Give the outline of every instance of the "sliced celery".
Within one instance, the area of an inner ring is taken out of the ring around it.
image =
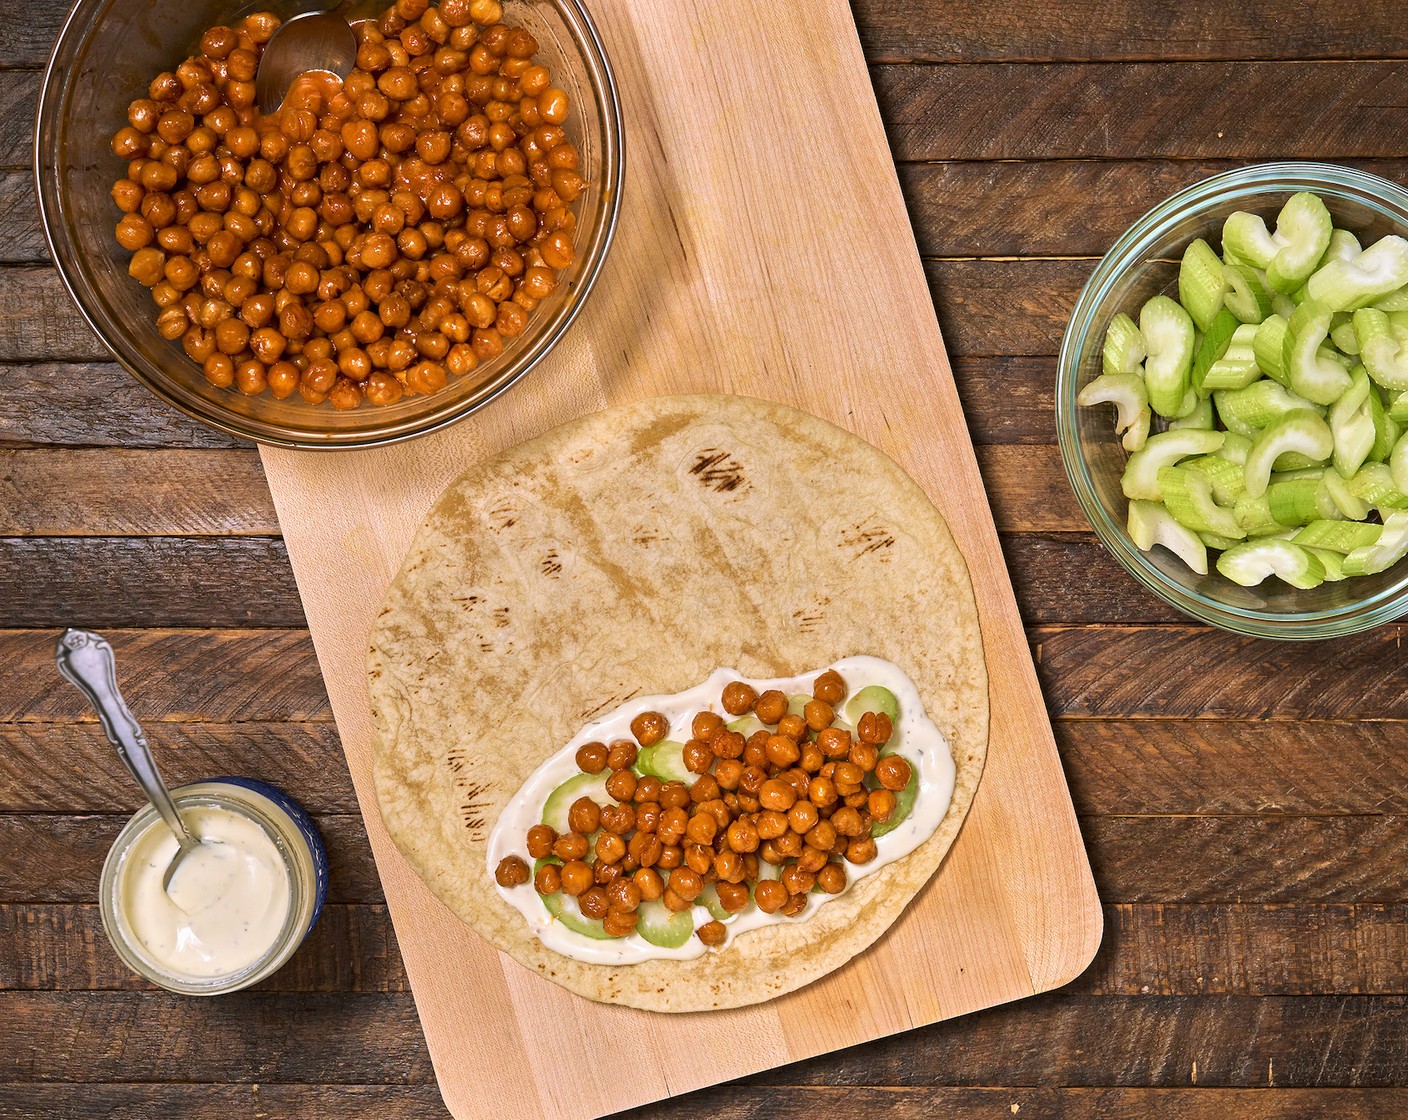
[[[1131,453],[1141,450],[1144,446],[1150,432],[1152,416],[1151,409],[1146,407],[1141,410],[1133,423],[1124,433],[1121,442],[1124,449]]]
[[[1190,385],[1199,396],[1206,396],[1209,390],[1205,384],[1206,375],[1212,366],[1224,357],[1239,326],[1238,319],[1224,307],[1216,313],[1210,326],[1199,342],[1190,375]]]
[[[1253,356],[1259,368],[1271,378],[1289,386],[1285,363],[1284,351],[1288,320],[1279,315],[1274,314],[1269,316],[1259,325],[1253,338]]]
[[[1260,380],[1244,389],[1234,390],[1218,390],[1213,397],[1219,415],[1229,429],[1245,433],[1250,430],[1249,438],[1255,438],[1255,433],[1286,413],[1304,408],[1319,413],[1323,410],[1274,381]]]
[[[1354,260],[1362,251],[1362,246],[1357,237],[1352,232],[1339,228],[1334,228],[1331,233],[1330,240],[1325,252],[1316,266],[1317,270],[1332,260]]]
[[[1245,388],[1261,377],[1261,371],[1255,359],[1254,342],[1258,327],[1252,324],[1244,323],[1236,328],[1222,356],[1212,363],[1202,378],[1202,387],[1207,390]]]
[[[1177,555],[1191,570],[1200,575],[1206,575],[1208,571],[1206,547],[1193,531],[1178,523],[1164,507],[1155,502],[1134,500],[1129,503],[1128,529],[1132,542],[1143,551],[1150,551],[1157,545],[1161,545]]]
[[[1408,555],[1408,510],[1400,510],[1392,513],[1386,518],[1380,536],[1373,544],[1354,549],[1345,558],[1343,568],[1345,575],[1375,574],[1386,570]]]
[[[1402,433],[1401,425],[1387,414],[1381,394],[1382,390],[1374,384],[1368,397],[1369,412],[1375,429],[1375,439],[1366,460],[1373,462],[1383,462],[1387,460],[1393,448],[1398,442]]]
[[[1229,216],[1223,225],[1223,247],[1240,260],[1266,271],[1268,282],[1275,291],[1291,293],[1309,277],[1330,245],[1333,223],[1327,208],[1319,198],[1307,192],[1300,192],[1292,196],[1283,207],[1277,219],[1276,232],[1268,232],[1264,221],[1259,216],[1239,211]]]
[[[1222,537],[1214,533],[1204,532],[1199,532],[1197,536],[1207,548],[1222,551],[1238,543],[1237,539]]]
[[[1360,355],[1360,346],[1352,324],[1351,312],[1336,312],[1332,317],[1329,338],[1331,344],[1345,355],[1356,356]]]
[[[1084,387],[1078,395],[1077,402],[1082,406],[1091,406],[1103,403],[1113,403],[1116,408],[1115,432],[1122,434],[1130,429],[1143,413],[1148,413],[1148,396],[1143,378],[1135,373],[1107,372],[1097,377]]]
[[[1210,532],[1227,538],[1239,538],[1245,535],[1232,510],[1219,507],[1214,500],[1211,481],[1205,474],[1179,467],[1165,467],[1158,472],[1158,480],[1166,510],[1179,523],[1197,532]]]
[[[1314,521],[1333,517],[1337,511],[1320,478],[1304,478],[1290,481],[1271,482],[1266,491],[1267,506],[1272,517],[1281,524],[1287,526],[1302,526]]]
[[[1130,316],[1122,312],[1114,316],[1107,330],[1102,355],[1103,369],[1105,373],[1133,374],[1138,372],[1146,356],[1146,348],[1142,334]]]
[[[1149,436],[1144,447],[1130,456],[1121,480],[1122,489],[1126,497],[1158,502],[1162,496],[1157,477],[1160,470],[1190,456],[1201,455],[1216,451],[1223,443],[1225,433],[1193,429],[1186,429]]]
[[[1273,466],[1280,455],[1287,452],[1297,452],[1315,461],[1322,461],[1329,458],[1333,451],[1333,437],[1327,423],[1316,413],[1308,409],[1296,409],[1284,414],[1268,425],[1254,441],[1245,466],[1247,494],[1252,497],[1258,497],[1265,493]]]
[[[1395,488],[1402,493],[1408,494],[1408,441],[1401,440],[1391,451],[1388,463],[1390,478]],[[1398,504],[1393,502],[1376,501],[1371,504]]]
[[[1315,403],[1327,405],[1337,400],[1350,385],[1350,378],[1343,366],[1321,351],[1321,345],[1327,338],[1333,310],[1323,304],[1309,300],[1297,308],[1289,321],[1284,348],[1284,360],[1290,385],[1299,395]]]
[[[1304,548],[1285,540],[1263,539],[1239,544],[1221,554],[1217,562],[1218,571],[1234,582],[1244,586],[1256,586],[1273,574],[1296,588],[1306,589],[1318,586],[1325,579],[1325,569],[1320,560]]]
[[[1396,235],[1387,235],[1374,243],[1352,260],[1331,260],[1313,274],[1306,283],[1309,298],[1336,311],[1354,310],[1365,306],[1408,284],[1408,240]]]
[[[1230,507],[1245,491],[1244,473],[1240,465],[1215,453],[1185,460],[1179,464],[1182,468],[1205,475],[1210,483],[1214,500],[1221,505]]]
[[[1234,515],[1239,525],[1249,537],[1258,537],[1280,532],[1288,528],[1276,520],[1271,512],[1268,499],[1265,494],[1254,498],[1244,493],[1234,504]]]
[[[1198,398],[1193,410],[1184,415],[1169,422],[1168,427],[1170,431],[1188,428],[1207,430],[1213,430],[1215,426],[1215,420],[1214,407],[1211,398]]]
[[[1379,463],[1366,463],[1344,484],[1352,495],[1369,506],[1380,508],[1408,508],[1408,491],[1396,485],[1390,466]]]
[[[1294,542],[1303,546],[1329,550],[1345,554],[1357,548],[1371,545],[1378,540],[1382,527],[1376,524],[1342,520],[1313,520],[1292,537]]]
[[[1229,265],[1223,270],[1228,287],[1224,297],[1225,306],[1241,322],[1247,324],[1259,324],[1271,313],[1272,301],[1267,289],[1264,274],[1249,265]]]
[[[1219,311],[1223,310],[1224,296],[1228,289],[1224,266],[1207,242],[1200,238],[1189,244],[1182,257],[1178,279],[1179,301],[1200,331],[1207,332]]]
[[[1173,418],[1185,411],[1185,396],[1190,386],[1190,372],[1194,355],[1195,335],[1193,322],[1189,314],[1168,296],[1158,295],[1146,302],[1140,313],[1140,329],[1146,345],[1145,378],[1151,406],[1154,412],[1167,418]]]
[[[1371,384],[1363,366],[1355,368],[1351,376],[1351,385],[1329,410],[1328,421],[1334,442],[1333,459],[1335,469],[1344,477],[1351,476],[1366,460],[1375,443],[1376,430],[1369,400],[1370,395],[1377,397],[1377,391]]]
[[[1408,284],[1377,299],[1370,305],[1376,309],[1388,312],[1408,310]]]
[[[1391,389],[1402,390],[1408,389],[1408,328],[1401,327],[1392,321],[1388,313],[1372,308],[1361,308],[1352,314],[1353,331],[1358,341],[1362,359],[1370,377],[1379,384]]]
[[[1214,453],[1217,457],[1225,459],[1239,466],[1244,466],[1252,444],[1252,438],[1230,431],[1225,433],[1223,445]]]
[[[1368,517],[1370,512],[1370,506],[1351,491],[1346,480],[1333,468],[1325,471],[1323,481],[1325,487],[1340,514],[1344,517],[1354,521],[1362,521]]]
[[[1330,550],[1307,546],[1302,546],[1313,556],[1320,561],[1324,569],[1324,582],[1338,582],[1348,577],[1344,567],[1345,558],[1343,554]]]

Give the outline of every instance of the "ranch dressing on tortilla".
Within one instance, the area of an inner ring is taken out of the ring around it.
[[[855,882],[914,851],[934,833],[947,811],[954,791],[955,764],[944,736],[924,712],[916,686],[898,665],[877,657],[858,654],[796,677],[762,680],[748,678],[733,669],[718,668],[701,684],[674,695],[636,697],[582,728],[565,747],[540,764],[501,812],[487,844],[487,867],[491,882],[499,862],[508,855],[523,855],[527,830],[540,822],[547,798],[560,785],[580,772],[574,757],[579,746],[592,741],[632,740],[630,722],[645,711],[660,712],[670,724],[666,739],[683,742],[691,738],[690,722],[701,709],[719,712],[726,721],[741,718],[724,713],[719,702],[724,686],[734,681],[746,681],[759,693],[772,688],[787,694],[811,693],[814,681],[829,668],[841,674],[848,692],[839,709],[864,686],[880,685],[895,695],[900,712],[892,737],[896,753],[908,760],[918,776],[917,796],[909,816],[896,828],[875,840],[878,855],[866,864],[845,863],[848,883],[840,895],[810,892],[806,908],[795,918],[765,913],[753,903],[722,921],[729,934],[723,950],[741,933],[768,926],[806,921],[817,909],[850,890]],[[637,933],[614,939],[594,939],[571,930],[553,916],[531,883],[509,888],[495,885],[502,898],[520,912],[541,942],[558,953],[583,963],[610,965],[638,963],[650,959],[692,959],[709,950],[695,935],[678,948],[657,947]],[[694,928],[715,919],[706,907],[693,906]],[[575,910],[575,899],[562,895],[566,907]]]

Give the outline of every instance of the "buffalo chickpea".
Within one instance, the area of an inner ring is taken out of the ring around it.
[[[754,892],[754,900],[762,912],[769,914],[774,913],[787,902],[789,896],[787,889],[779,880],[769,879],[758,882]]]
[[[800,715],[790,714],[785,716],[777,723],[777,734],[786,736],[798,742],[806,736],[808,729],[804,718]]]
[[[709,742],[709,749],[714,756],[721,759],[737,759],[743,756],[745,749],[746,741],[741,733],[725,730],[717,732]]]
[[[836,810],[830,818],[830,823],[836,833],[842,836],[852,838],[859,836],[866,830],[865,826],[857,809],[847,806]]]
[[[632,881],[640,891],[642,901],[655,901],[659,899],[665,890],[661,875],[650,867],[643,867],[633,874]]]
[[[706,812],[697,812],[690,819],[686,829],[686,838],[696,844],[703,845],[712,844],[718,831],[718,823],[712,815]]]
[[[868,836],[864,836],[851,839],[847,845],[844,858],[849,862],[855,864],[866,864],[877,857],[877,846],[875,840]]]
[[[630,769],[621,769],[613,772],[606,782],[607,793],[619,802],[625,802],[631,800],[634,794],[637,782],[636,776]]]
[[[603,931],[614,937],[624,937],[635,931],[639,921],[639,912],[634,909],[610,908],[602,920]]]
[[[761,839],[765,841],[775,839],[789,830],[789,818],[786,813],[771,809],[765,809],[758,814],[754,823],[756,831]]]
[[[728,826],[726,836],[728,846],[737,853],[750,853],[756,851],[760,843],[760,833],[757,827],[751,822],[745,819],[739,819],[734,821]]]
[[[539,894],[546,895],[556,894],[562,889],[560,869],[558,865],[547,863],[539,867],[534,877],[534,888]]]
[[[750,900],[749,890],[746,885],[722,881],[716,884],[716,891],[718,895],[720,904],[727,913],[737,913],[746,908]]]
[[[818,676],[813,685],[813,695],[815,699],[822,701],[834,707],[845,695],[846,690],[843,678],[834,670],[827,670]]]
[[[569,808],[568,823],[571,831],[585,835],[597,831],[600,824],[601,807],[589,797],[581,797],[574,801]]]
[[[824,701],[813,699],[805,704],[803,714],[807,727],[812,731],[819,732],[830,727],[835,716],[832,707]]]
[[[689,867],[677,867],[671,871],[668,880],[668,888],[687,902],[691,902],[698,897],[703,890],[704,884],[700,874]]]
[[[892,790],[882,789],[869,791],[867,795],[867,810],[874,821],[881,822],[887,821],[893,814],[897,806],[896,794]]]
[[[754,702],[753,709],[756,716],[764,724],[773,725],[777,724],[781,718],[787,714],[788,704],[788,699],[783,693],[777,690],[767,690],[760,694]]]
[[[670,729],[670,725],[659,711],[642,711],[631,723],[631,733],[643,747],[651,747],[661,740]]]
[[[815,882],[815,873],[802,868],[799,863],[793,863],[784,867],[780,876],[781,883],[790,895],[804,895],[810,891]]]
[[[714,756],[712,751],[708,745],[696,739],[689,739],[682,748],[682,757],[684,765],[690,773],[701,775],[707,773],[713,762]]]
[[[587,773],[595,774],[603,771],[607,767],[608,749],[604,743],[594,741],[581,745],[575,753],[575,760],[579,769]]]
[[[527,883],[530,878],[530,870],[527,863],[520,857],[515,855],[510,855],[501,860],[496,869],[495,877],[497,883],[501,886],[509,888]]]
[[[735,716],[742,716],[751,709],[757,697],[755,690],[744,681],[733,681],[724,687],[721,698],[721,703],[726,712]]]
[[[669,781],[662,786],[660,794],[660,803],[663,809],[683,808],[690,803],[690,791],[682,781]]]
[[[723,945],[727,939],[728,934],[727,927],[715,919],[700,926],[696,932],[700,941],[708,947],[715,948]]]
[[[823,891],[829,894],[839,894],[845,889],[847,882],[847,877],[844,867],[838,862],[828,862],[816,872],[816,885]]]
[[[813,828],[818,826],[820,816],[818,808],[810,800],[798,800],[787,813],[788,824],[792,831],[802,834],[807,834]]]
[[[588,842],[585,835],[575,832],[570,832],[559,836],[554,843],[552,850],[553,854],[564,861],[579,860],[584,858],[588,850]]]
[[[591,887],[593,880],[591,869],[581,858],[575,858],[565,862],[561,868],[561,890],[569,895],[578,896]]]
[[[770,736],[765,747],[766,756],[769,763],[775,767],[784,768],[789,767],[800,759],[800,752],[797,742],[791,738],[780,734]]]
[[[784,812],[790,809],[797,799],[796,793],[792,787],[785,782],[774,779],[769,779],[763,783],[758,792],[760,804],[765,808]]]
[[[554,830],[546,824],[538,824],[528,829],[526,840],[527,850],[529,855],[535,859],[545,858],[551,854],[553,844],[557,838]]]
[[[890,717],[884,713],[868,712],[862,715],[857,725],[857,737],[861,742],[878,746],[882,746],[888,742],[893,732]]]
[[[604,832],[597,838],[594,849],[597,862],[611,865],[619,862],[627,855],[627,843],[619,834],[611,832]]]
[[[593,885],[578,896],[578,906],[584,916],[591,919],[604,919],[611,909],[605,890],[599,885]]]
[[[908,786],[912,772],[909,762],[901,756],[892,754],[879,759],[874,770],[875,777],[884,789],[896,792],[903,790]]]

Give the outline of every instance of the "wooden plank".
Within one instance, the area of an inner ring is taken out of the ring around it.
[[[1408,1077],[1408,1057],[1402,1044],[1408,1029],[1408,998],[1397,996],[1274,997],[1097,997],[1050,994],[757,1075],[745,1084],[754,1088],[798,1085],[847,1087],[1031,1085],[1177,1087],[1395,1087]],[[8,1082],[124,1082],[161,1080],[177,1069],[185,1082],[268,1083],[429,1084],[432,1074],[408,994],[345,996],[254,991],[215,1000],[193,1000],[158,992],[80,993],[0,992],[0,1074]]]
[[[310,720],[328,717],[327,699],[314,651],[305,630],[128,630],[110,629],[104,632],[117,653],[117,679],[136,718],[148,724],[158,721],[203,722]],[[0,691],[0,722],[96,721],[82,694],[60,678],[52,666],[57,629],[0,631],[0,661],[7,669],[6,688]]]
[[[0,586],[24,587],[26,595],[0,600],[0,627],[44,626],[56,619],[71,619],[88,627],[195,626],[233,627],[255,624],[271,627],[301,627],[305,620],[282,541],[265,538],[0,538]]]
[[[1058,5],[1035,0],[996,5],[979,0],[851,0],[867,55],[872,61],[926,60],[970,63],[993,60],[1289,59],[1402,57],[1408,49],[1401,34],[1400,11],[1390,0],[1370,0],[1346,7],[1329,4],[1315,5],[1313,19],[1291,18],[1279,0],[1251,0],[1232,6],[1210,0],[1165,4],[1155,0],[1072,0]]]
[[[47,261],[49,256],[41,229],[33,177],[28,171],[8,172],[0,171],[0,264],[29,263]]]
[[[979,257],[1102,256],[1134,221],[1168,196],[1211,175],[1241,166],[1246,160],[1055,160],[1038,162],[945,162],[902,164],[898,169],[921,253],[936,257]],[[1408,162],[1399,159],[1342,161],[1396,182],[1408,177]]]
[[[1257,995],[1408,994],[1408,905],[1121,904],[1105,906],[1106,937],[1093,965],[1066,991],[1088,995]],[[107,944],[97,907],[90,903],[0,905],[0,990],[145,991],[150,986],[124,966]],[[286,967],[260,987],[264,991],[373,993],[407,991],[407,982],[385,906],[336,904],[326,907],[315,932]]]
[[[1024,533],[1003,536],[1003,549],[1025,623],[1029,626],[1067,623],[1164,624],[1185,622],[1187,617],[1136,583],[1092,533],[1055,535]]]
[[[1213,816],[1084,817],[1082,827],[1102,900],[1107,903],[1253,903],[1332,902],[1395,903],[1408,900],[1408,886],[1401,873],[1408,853],[1408,831],[1401,815],[1282,816],[1265,817]],[[81,902],[91,900],[106,851],[126,820],[125,814],[77,815],[0,813],[0,849],[8,853],[0,870],[0,902]],[[319,814],[334,870],[331,890],[336,901],[380,903],[383,897],[361,824],[355,816]]]
[[[246,449],[184,451],[51,449],[42,451],[0,449],[0,536],[225,535],[276,535],[279,529],[257,454]]]
[[[0,990],[150,990],[152,986],[122,963],[106,939],[97,905],[96,904],[27,905],[0,904]],[[408,987],[392,928],[383,905],[326,904],[314,930],[292,959],[276,975],[259,985],[260,991],[369,993],[407,991]]]
[[[1095,262],[1079,260],[998,261],[927,261],[924,266],[948,346],[957,355],[1054,355],[1076,296]],[[0,362],[95,362],[112,358],[84,321],[51,267],[0,268]]]
[[[1408,723],[1400,721],[1117,720],[1064,718],[1054,728],[1080,815],[1255,815],[1408,814]],[[349,812],[357,807],[332,723],[183,723],[148,720],[148,734],[167,777],[177,784],[223,773],[252,772],[293,791],[314,812]],[[0,723],[0,811],[66,813],[122,812],[134,806],[132,781],[94,723]]]
[[[59,445],[176,448],[236,448],[250,445],[203,426],[160,400],[115,362],[94,361],[83,363],[8,364],[0,381],[0,447]]]
[[[1081,815],[1158,814],[1190,815],[1205,814],[1367,814],[1408,812],[1408,723],[1397,721],[1360,721],[1162,720],[1062,719],[1055,728],[1077,809]]]
[[[1055,715],[1098,717],[1192,717],[1212,719],[1398,719],[1408,710],[1408,674],[1404,674],[1403,626],[1392,624],[1354,636],[1316,643],[1273,642],[1235,635],[1207,627],[1039,627],[1031,633],[1049,707]],[[1215,666],[1232,666],[1236,671],[1217,672]]]
[[[1106,66],[1076,64],[880,65],[871,72],[895,160],[1163,159],[1397,158],[1402,155],[1396,127],[1400,109],[1383,91],[1394,88],[1401,67],[1387,60],[1314,64],[1291,62],[1159,62]],[[1079,224],[1082,215],[1072,211],[1064,220]]]
[[[1116,1120],[1157,1116],[1165,1120],[1203,1120],[1210,1116],[1234,1116],[1242,1120],[1376,1120],[1408,1109],[1408,1093],[1400,1089],[1301,1089],[1267,1092],[1262,1089],[1000,1088],[797,1086],[782,1092],[745,1083],[721,1086],[629,1112],[630,1120],[811,1120],[820,1114],[834,1120],[883,1116],[891,1120],[927,1120],[938,1115],[953,1120],[990,1120],[1030,1114],[1048,1120]],[[230,1116],[313,1117],[337,1116],[341,1120],[445,1120],[448,1116],[436,1090],[427,1086],[292,1085],[272,1084],[234,1085],[26,1084],[0,1085],[0,1120],[72,1120],[80,1116],[120,1116],[127,1120],[228,1120]]]
[[[331,722],[275,723],[253,721],[229,723],[175,723],[157,720],[147,722],[147,736],[166,780],[174,786],[218,775],[253,774],[293,793],[309,811],[321,813],[355,813],[357,805],[335,727]],[[0,812],[90,813],[134,811],[140,796],[133,780],[96,723],[62,724],[0,723]],[[122,662],[124,679],[129,667],[125,657]]]
[[[128,819],[128,814],[93,815],[15,814],[0,814],[0,850],[7,854],[0,868],[0,902],[31,903],[92,901],[108,849]],[[331,873],[328,898],[334,902],[382,903],[382,890],[372,861],[362,820],[357,814],[313,814],[327,850]],[[287,791],[297,800],[300,791],[293,787]]]
[[[32,166],[33,127],[41,75],[33,72],[0,69],[0,169],[21,171]]]

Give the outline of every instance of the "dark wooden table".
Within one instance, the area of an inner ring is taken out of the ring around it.
[[[1408,16],[1390,2],[1276,2],[857,0],[856,13],[1099,883],[1108,932],[1096,963],[1067,990],[646,1108],[638,1117],[1387,1116],[1408,1111],[1408,683],[1399,625],[1332,643],[1292,646],[1237,638],[1190,624],[1142,592],[1103,553],[1073,504],[1052,443],[1054,356],[1069,309],[1095,258],[1150,204],[1212,172],[1242,163],[1297,156],[1348,162],[1402,180]],[[435,1117],[444,1116],[255,449],[189,423],[130,380],[84,327],[46,261],[28,164],[38,74],[64,12],[62,3],[0,0],[0,460],[0,1117]],[[80,700],[52,671],[55,630],[70,621],[105,629],[120,653],[123,683],[175,783],[228,772],[259,773],[287,787],[317,814],[333,857],[332,905],[293,964],[255,991],[203,1002],[154,991],[122,968],[104,939],[93,900],[100,864],[136,793]]]

